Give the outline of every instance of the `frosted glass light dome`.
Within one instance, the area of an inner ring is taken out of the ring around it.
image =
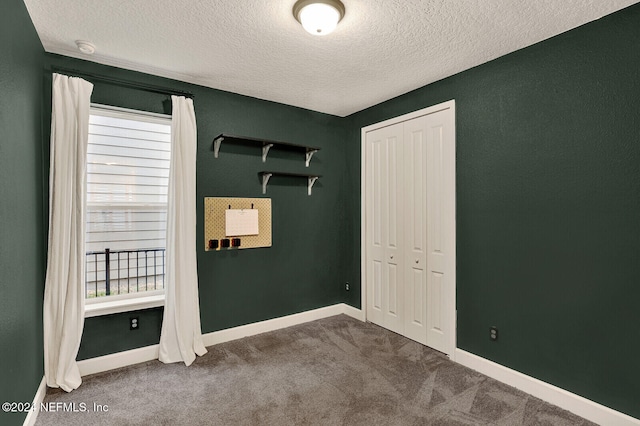
[[[316,35],[326,35],[334,31],[338,23],[344,15],[345,10],[343,4],[336,0],[299,0],[294,6],[293,13],[296,18],[302,25],[305,30],[311,34]]]

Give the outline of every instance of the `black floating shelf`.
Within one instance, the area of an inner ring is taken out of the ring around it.
[[[260,174],[262,176],[262,180],[263,194],[266,194],[267,185],[269,180],[272,176],[299,177],[307,178],[308,184],[308,195],[311,195],[313,186],[317,179],[321,177],[321,175],[313,174],[306,174],[294,173],[271,171],[261,171]]]
[[[222,133],[214,138],[213,143],[214,157],[218,159],[220,146],[222,142],[241,143],[245,143],[254,144],[262,147],[262,158],[263,162],[266,162],[267,154],[272,147],[274,148],[288,150],[300,151],[305,153],[305,164],[307,168],[314,153],[320,150],[320,148],[286,142],[264,139],[253,138],[249,137],[226,134]]]

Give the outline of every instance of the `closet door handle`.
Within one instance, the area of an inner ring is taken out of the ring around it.
[[[390,259],[393,259],[393,255],[392,256],[391,254]]]
[[[415,263],[418,264],[419,262],[418,258],[417,260],[416,258]]]

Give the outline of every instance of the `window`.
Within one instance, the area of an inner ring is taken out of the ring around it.
[[[155,114],[95,105],[91,106],[87,155],[86,282],[85,286],[86,316],[103,314],[161,305],[164,298],[164,286],[168,181],[170,163],[171,117]]]

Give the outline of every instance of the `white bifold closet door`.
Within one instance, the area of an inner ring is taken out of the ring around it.
[[[447,200],[446,179],[456,177],[449,174],[445,161],[446,137],[453,138],[452,122],[445,110],[366,132],[365,147],[365,254],[367,293],[367,320],[445,353],[451,352],[448,339],[454,331],[450,313],[454,306],[448,291],[444,291],[447,250],[446,245],[447,239],[443,235],[449,225],[447,215],[451,215],[451,200]],[[450,155],[455,155],[454,147],[450,147]]]

